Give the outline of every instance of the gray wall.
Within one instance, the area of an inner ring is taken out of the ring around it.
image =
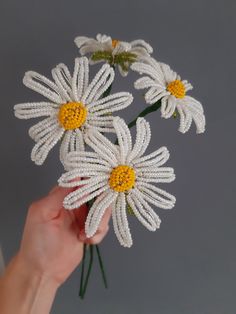
[[[54,185],[62,170],[58,160],[57,149],[52,153],[43,167],[35,166],[30,160],[30,151],[33,144],[26,133],[34,121],[21,121],[14,118],[12,106],[16,103],[43,99],[22,85],[22,78],[25,71],[34,69],[48,76],[51,68],[61,61],[71,66],[78,52],[72,40],[78,35],[94,36],[98,32],[111,34],[115,38],[127,40],[142,38],[151,43],[155,50],[154,56],[160,60],[168,63],[195,86],[191,94],[203,103],[207,120],[207,133],[196,136],[194,128],[185,135],[178,133],[176,120],[162,120],[159,113],[149,115],[153,136],[150,151],[164,144],[171,150],[169,165],[174,166],[177,178],[174,183],[162,186],[178,197],[176,207],[170,211],[157,210],[162,220],[161,229],[155,233],[148,232],[134,218],[130,218],[135,245],[130,249],[121,248],[115,238],[112,229],[102,245],[110,286],[108,291],[104,291],[99,273],[94,270],[85,302],[81,302],[77,296],[80,270],[75,271],[58,293],[52,313],[114,314],[118,313],[153,314],[234,314],[236,310],[236,301],[235,297],[236,281],[235,221],[236,217],[235,184],[235,128],[236,114],[235,91],[235,30],[236,2],[232,0],[158,0],[104,1],[20,0],[1,0],[0,7],[0,80],[1,102],[0,127],[1,147],[0,163],[1,183],[0,238],[7,262],[17,252],[28,205],[33,200],[43,195]],[[132,90],[136,98],[134,104],[122,114],[128,121],[144,107],[141,95],[133,90],[132,83],[136,76],[133,72],[128,78],[122,80],[118,74],[114,90]]]
[[[3,254],[2,249],[0,244],[0,274],[1,276],[4,271],[5,269],[5,264],[3,256]]]

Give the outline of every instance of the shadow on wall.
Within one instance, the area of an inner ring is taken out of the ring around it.
[[[0,276],[2,274],[5,268],[4,259],[3,258],[3,254],[2,249],[0,244]]]

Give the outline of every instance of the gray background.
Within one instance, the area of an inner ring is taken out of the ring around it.
[[[103,288],[99,272],[94,269],[85,301],[81,302],[77,295],[80,270],[75,271],[70,278],[58,292],[52,313],[114,314],[118,313],[196,314],[234,314],[236,310],[236,282],[235,221],[236,217],[235,184],[235,123],[236,115],[235,92],[235,31],[236,1],[182,0],[82,1],[40,0],[0,0],[0,68],[1,112],[0,116],[1,158],[0,169],[1,179],[0,239],[7,262],[17,252],[28,206],[35,199],[41,197],[54,185],[62,170],[58,160],[58,149],[54,150],[43,167],[35,166],[30,160],[30,152],[33,142],[28,138],[27,130],[35,122],[14,119],[13,108],[14,103],[41,100],[40,96],[23,87],[22,78],[25,71],[35,70],[49,76],[51,68],[61,61],[72,67],[78,51],[73,42],[74,37],[78,35],[95,36],[98,32],[110,34],[114,38],[126,40],[143,38],[155,48],[154,56],[159,60],[168,63],[195,87],[191,94],[204,104],[207,121],[207,132],[203,135],[196,135],[194,126],[185,136],[177,131],[178,121],[160,119],[160,112],[149,115],[153,135],[150,151],[165,144],[170,150],[171,158],[168,164],[175,168],[177,178],[174,183],[161,186],[178,197],[176,206],[172,211],[157,210],[162,219],[161,229],[155,233],[148,232],[134,218],[130,218],[134,243],[130,250],[120,247],[111,230],[102,245],[110,286],[108,292]],[[134,92],[135,100],[131,107],[121,114],[128,121],[144,107],[141,94],[133,90],[133,82],[137,75],[132,73],[124,80],[118,74],[114,89]]]

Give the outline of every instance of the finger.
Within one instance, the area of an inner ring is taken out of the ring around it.
[[[49,194],[51,194],[56,191],[59,187],[58,185],[54,186],[49,192]]]
[[[109,230],[109,225],[107,225],[106,228],[103,229],[103,232],[99,233],[100,234],[95,234],[93,237],[89,238],[87,238],[84,242],[87,244],[99,244],[104,239],[107,234]]]
[[[73,212],[75,217],[75,219],[80,230],[84,229],[85,223],[87,217],[88,211],[88,206],[85,204],[82,205],[78,208],[77,208],[70,212]]]
[[[110,205],[105,212],[100,223],[98,228],[97,233],[100,233],[104,231],[108,225],[110,220],[112,211],[112,207]]]
[[[96,232],[94,236],[90,238],[87,238],[86,233],[85,235],[84,224],[82,229],[80,229],[78,236],[79,241],[88,243],[92,244],[101,242],[107,233],[109,229],[109,222],[111,215],[112,208],[110,207],[108,207],[104,214],[102,219]]]
[[[58,186],[53,188],[48,195],[34,202],[33,203],[30,208],[31,208],[31,213],[33,210],[34,214],[34,215],[38,215],[38,217],[42,217],[47,220],[49,220],[57,218],[60,214],[60,213],[63,208],[63,201],[66,196],[72,191],[73,191],[73,188],[65,188]]]

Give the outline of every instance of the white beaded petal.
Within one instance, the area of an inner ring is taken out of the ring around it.
[[[133,243],[128,222],[126,208],[126,202],[124,193],[119,193],[121,194],[117,197],[117,201],[113,203],[112,217],[113,223],[114,231],[121,245],[125,247],[131,247]]]
[[[166,147],[162,147],[149,155],[143,156],[150,141],[151,133],[149,123],[143,118],[138,118],[136,127],[137,131],[135,143],[133,146],[130,132],[124,121],[120,117],[115,117],[113,121],[118,140],[118,145],[114,144],[103,135],[94,129],[90,129],[85,138],[86,142],[95,152],[70,152],[65,159],[65,168],[69,170],[58,179],[59,185],[67,187],[81,187],[71,193],[64,199],[64,207],[68,209],[73,209],[98,196],[89,212],[88,220],[86,222],[86,233],[89,238],[95,234],[102,217],[107,207],[112,205],[112,215],[114,230],[118,240],[125,247],[130,247],[132,244],[132,239],[129,228],[127,217],[127,205],[129,205],[140,222],[149,230],[154,231],[160,227],[160,218],[154,211],[149,204],[165,209],[169,209],[173,207],[175,203],[175,197],[161,189],[153,185],[157,183],[168,183],[174,181],[175,177],[173,168],[161,166],[169,159],[169,153]],[[128,189],[124,191],[115,189],[113,185],[110,185],[110,181],[114,168],[119,169],[129,169],[135,176],[134,181]],[[79,177],[85,177],[83,181],[79,181]]]
[[[87,186],[86,185],[67,195],[64,200],[63,205],[65,208],[71,210],[77,208],[94,198],[100,195],[109,188],[107,185],[107,180],[103,180],[102,182],[98,183],[94,183]],[[60,182],[59,180],[59,185],[63,186]]]
[[[118,193],[116,192],[110,192],[105,194],[105,195],[101,200],[97,199],[99,201],[96,201],[90,209],[85,223],[85,230],[87,237],[92,237],[96,232],[98,228],[100,222],[106,210],[117,197]]]
[[[159,188],[158,188],[151,184],[144,182],[140,182],[140,181],[136,183],[136,187],[140,189],[138,190],[141,191],[144,199],[154,205],[161,208],[166,209],[170,209],[174,207],[176,200],[174,196]]]
[[[42,95],[50,100],[54,103],[62,103],[64,99],[63,99],[59,93],[59,89],[57,85],[48,79],[44,76],[36,72],[32,71],[27,71],[29,72],[26,72],[24,77],[23,80],[24,85],[36,92]]]
[[[71,85],[71,77],[68,76],[69,69],[64,65],[60,64],[51,70],[52,76],[57,86],[62,99],[66,102],[71,102],[73,98],[70,87]],[[67,76],[65,77],[63,74],[63,73],[67,73]],[[67,81],[68,79],[69,81],[69,82]]]
[[[85,149],[84,140],[82,132],[78,129],[76,130],[68,130],[64,135],[64,137],[61,143],[60,150],[60,155],[59,153],[60,160],[64,166],[65,168],[65,164],[64,162],[66,157],[70,152],[79,151],[84,151]]]
[[[136,138],[135,143],[132,150],[128,156],[127,158],[127,162],[130,163],[130,162],[135,160],[139,157],[144,154],[150,142],[151,136],[151,131],[149,123],[143,118],[138,118],[136,122],[136,128],[137,130],[136,134]]]
[[[170,118],[178,111],[180,119],[179,131],[182,133],[186,133],[190,128],[193,120],[196,125],[197,133],[203,133],[205,130],[205,126],[206,122],[202,105],[195,99],[185,94],[194,87],[186,80],[181,80],[180,76],[169,67],[169,65],[157,61],[153,58],[149,57],[147,58],[143,58],[142,62],[136,62],[131,65],[131,69],[137,72],[141,75],[145,75],[137,80],[134,84],[136,89],[148,89],[144,96],[146,103],[153,104],[161,99],[161,116],[166,119]],[[176,83],[181,84],[181,94],[172,92],[174,91],[169,89],[169,84]]]
[[[169,152],[167,148],[166,147],[162,147],[152,153],[142,157],[138,158],[133,161],[133,163],[137,169],[142,168],[150,168],[150,166],[160,166],[164,164],[169,158]]]
[[[161,220],[154,210],[151,207],[145,200],[143,197],[142,192],[138,189],[135,188],[132,192],[132,193],[136,199],[137,198],[142,205],[144,209],[152,218],[155,222],[156,229],[160,228]]]
[[[132,140],[130,131],[124,120],[118,117],[115,117],[113,122],[117,137],[120,151],[119,162],[120,164],[124,164],[127,162],[127,158],[132,148]]]
[[[96,39],[83,36],[79,36],[74,39],[75,43],[78,48],[81,55],[92,54],[99,51],[106,51],[112,53],[113,59],[117,55],[123,52],[128,52],[134,54],[136,57],[136,61],[138,61],[149,57],[153,50],[151,46],[143,40],[140,39],[129,42],[122,41],[118,40],[117,41],[114,47],[112,39],[110,36],[99,34],[97,34]],[[119,71],[122,76],[126,76],[128,73],[128,71],[124,71],[124,69],[118,64]],[[90,64],[95,64],[104,60],[93,61],[90,55]],[[126,65],[129,66],[128,62]]]
[[[40,102],[37,102],[33,103],[26,103],[18,104],[14,106],[15,114],[16,117],[20,119],[28,119],[41,117],[46,116],[51,116],[56,114],[58,109],[57,108],[54,103]]]
[[[76,101],[80,102],[88,86],[89,78],[89,70],[88,59],[86,58],[76,58],[75,60],[75,64],[74,71],[72,79],[72,90],[74,98]]]
[[[61,138],[63,135],[64,131],[61,129],[57,129],[53,132],[48,134],[44,137],[39,140],[35,145],[32,150],[31,154],[31,158],[33,162],[38,165],[42,165],[46,158],[49,152],[57,143]]]
[[[88,166],[93,166],[93,164],[99,165],[107,167],[111,167],[109,163],[105,160],[101,158],[100,157],[97,153],[85,151],[73,151],[69,153],[68,154],[65,159],[64,163],[67,170],[71,170],[76,168],[79,167],[79,168],[83,166],[84,164],[88,164]]]
[[[61,63],[60,62],[52,71],[52,76],[54,76],[55,74],[54,80],[56,81],[55,77],[57,77],[57,80],[70,97],[71,101],[73,99],[73,95],[72,93],[71,86],[72,78],[70,72],[68,68],[65,64]]]
[[[82,103],[89,104],[94,101],[98,100],[109,87],[112,83],[114,79],[114,70],[107,64],[106,64],[102,66],[102,67],[95,76],[94,78],[85,91],[81,99]]]
[[[176,105],[177,101],[175,97],[171,95],[167,95],[162,98],[161,107],[161,116],[166,119],[172,117],[174,113],[176,108]]]
[[[150,231],[156,231],[156,223],[149,211],[146,211],[143,206],[140,202],[138,198],[134,196],[133,190],[127,197],[127,201],[131,208],[133,212],[139,221]]]
[[[120,110],[125,108],[131,104],[133,100],[133,96],[129,93],[125,92],[119,92],[121,93],[116,93],[88,104],[87,107],[92,114],[93,112],[93,116],[99,116],[112,113],[112,112]]]
[[[108,141],[104,141],[104,143],[101,142],[101,137],[99,133],[97,131],[90,129],[90,131],[86,133],[85,141],[97,154],[111,165],[111,167],[115,167],[118,166],[117,154],[117,150],[115,146],[111,142],[108,147],[107,142]]]
[[[37,165],[42,164],[49,152],[58,141],[62,139],[60,150],[60,159],[63,165],[67,154],[71,151],[80,150],[84,150],[84,138],[87,132],[92,128],[99,132],[114,132],[112,113],[125,108],[131,104],[133,98],[130,93],[122,92],[113,94],[103,98],[103,94],[108,88],[114,80],[114,70],[107,64],[102,66],[89,85],[89,72],[88,59],[85,57],[75,59],[74,71],[72,76],[66,65],[62,64],[57,65],[52,71],[52,76],[55,83],[38,73],[31,71],[27,72],[23,80],[25,85],[47,98],[52,102],[45,102],[18,104],[14,106],[15,116],[21,119],[37,118],[46,116],[47,118],[37,123],[29,129],[29,135],[37,143],[32,152],[32,159]],[[72,129],[65,127],[59,118],[60,114],[60,108],[65,105],[72,105],[75,109],[77,105],[82,107],[84,111],[84,120],[82,124]],[[45,152],[41,151],[45,148]]]
[[[55,129],[59,129],[60,128],[57,122],[57,118],[54,116],[47,118],[39,122],[30,128],[28,132],[29,135],[33,140],[37,142],[41,139],[48,134],[53,132]]]

